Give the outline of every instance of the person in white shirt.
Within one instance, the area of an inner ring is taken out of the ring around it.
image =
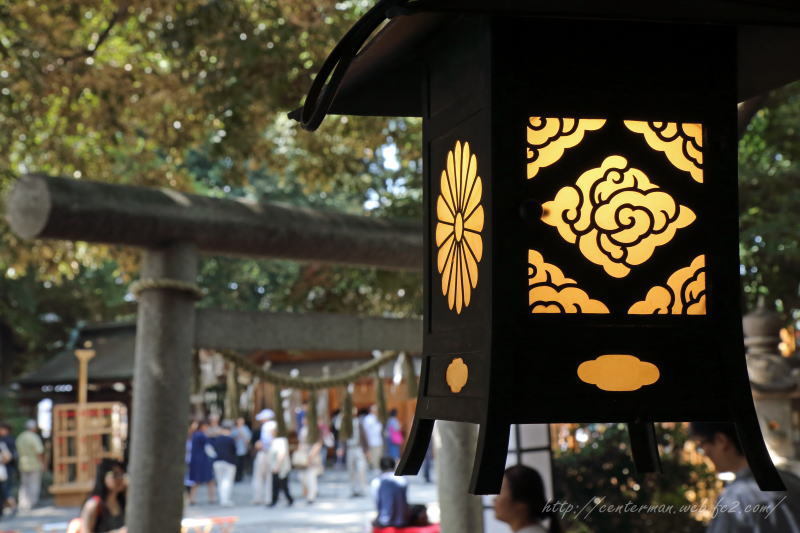
[[[361,421],[357,415],[357,411],[355,407],[353,408],[352,429],[352,434],[344,443],[344,449],[346,461],[346,468],[349,475],[353,498],[365,495],[367,484],[366,474],[367,466],[365,448],[367,448],[365,435]],[[339,416],[335,421],[337,431],[341,431],[343,416]]]
[[[262,422],[259,439],[255,444],[256,453],[253,466],[253,477],[252,482],[253,496],[252,503],[257,505],[264,504],[266,499],[272,492],[272,466],[270,450],[273,438],[273,433],[276,426],[274,419],[274,412],[270,409],[264,409],[255,416],[256,420]]]
[[[548,517],[550,521],[549,533],[558,533],[562,530],[554,513],[545,511],[546,499],[543,480],[538,472],[534,469],[524,465],[515,465],[505,470],[500,492],[494,500],[495,515],[498,520],[506,522],[514,533],[547,533],[541,522]]]
[[[318,494],[318,478],[322,473],[324,469],[323,453],[324,447],[323,442],[322,431],[318,431],[318,439],[314,442],[309,442],[309,427],[306,423],[301,429],[298,435],[298,451],[305,455],[306,461],[305,470],[301,476],[301,482],[303,486],[303,490],[308,504],[313,504]]]
[[[374,470],[380,470],[380,459],[382,458],[383,446],[383,425],[377,415],[377,406],[372,405],[368,413],[364,416],[362,420],[368,448],[366,454],[370,467]]]
[[[272,472],[272,500],[268,507],[274,507],[277,503],[279,495],[281,491],[285,494],[290,507],[293,503],[293,499],[289,491],[288,481],[291,470],[291,461],[289,451],[289,443],[287,438],[282,436],[277,436],[277,429],[273,429],[273,438],[270,449]]]

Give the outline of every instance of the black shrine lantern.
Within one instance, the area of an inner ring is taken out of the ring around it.
[[[435,418],[480,424],[471,492],[499,492],[511,423],[627,422],[635,461],[640,472],[660,469],[654,421],[729,421],[735,423],[751,468],[763,490],[783,487],[764,445],[753,404],[744,357],[741,323],[737,223],[737,101],[799,76],[800,72],[774,71],[757,60],[763,43],[790,48],[798,34],[738,28],[740,21],[800,23],[797,12],[732,1],[719,17],[690,7],[628,4],[603,13],[559,8],[558,3],[507,2],[497,9],[489,2],[380,2],[345,36],[324,65],[302,109],[291,115],[313,130],[327,114],[423,116],[425,244],[424,362],[414,424],[398,473],[416,474],[426,451]],[[368,40],[385,16],[394,19]],[[745,79],[737,94],[737,69]]]

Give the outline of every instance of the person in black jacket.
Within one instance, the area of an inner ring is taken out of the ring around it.
[[[213,465],[214,474],[218,488],[219,500],[220,505],[225,506],[233,506],[233,502],[231,498],[236,472],[237,456],[236,443],[231,434],[233,423],[227,420],[223,423],[216,436],[210,439],[216,454]]]

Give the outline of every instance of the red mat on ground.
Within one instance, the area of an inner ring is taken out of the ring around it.
[[[391,527],[386,527],[382,528],[378,527],[373,527],[373,533],[440,533],[440,524],[433,524],[428,526],[408,527],[401,528]]]

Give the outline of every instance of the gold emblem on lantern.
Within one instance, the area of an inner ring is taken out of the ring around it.
[[[452,360],[448,366],[446,372],[446,381],[452,393],[459,393],[466,384],[468,380],[468,366],[464,363],[463,359],[459,357]]]
[[[447,298],[449,308],[459,314],[470,304],[472,291],[478,284],[478,264],[482,257],[482,240],[481,233],[484,223],[484,211],[480,202],[482,195],[482,181],[478,174],[478,164],[476,155],[471,153],[469,143],[457,141],[453,150],[447,151],[446,168],[442,171],[440,181],[440,193],[437,199],[436,210],[437,219],[435,241],[438,249],[437,260],[437,268],[441,276],[441,291]]]
[[[632,355],[622,354],[610,354],[601,356],[593,360],[584,362],[579,365],[577,372],[579,379],[586,383],[595,385],[602,390],[609,391],[633,391],[654,383],[659,379],[660,375],[658,367],[651,363],[643,361]]]

